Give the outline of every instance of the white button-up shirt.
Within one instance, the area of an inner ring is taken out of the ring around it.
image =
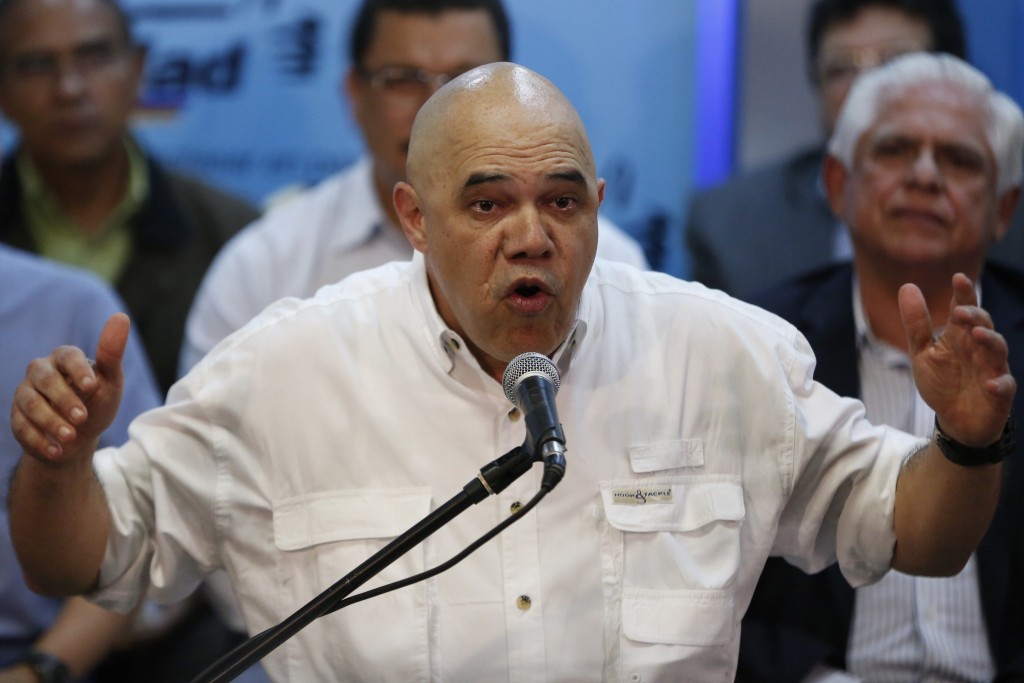
[[[316,186],[276,204],[261,218],[242,231],[220,250],[202,283],[188,317],[180,364],[182,375],[219,341],[239,328],[272,303],[284,297],[311,297],[321,286],[334,283],[355,272],[397,260],[407,261],[414,250],[400,229],[391,224],[379,202],[373,183],[371,159],[364,158],[349,168],[326,179]],[[598,257],[624,262],[643,269],[649,267],[642,250],[636,241],[604,217],[599,217]]]
[[[804,339],[783,320],[697,285],[598,259],[584,290],[576,329],[556,358],[563,377],[557,403],[569,450],[566,476],[540,505],[459,565],[431,579],[354,605],[313,622],[264,660],[269,674],[278,681],[732,681],[741,620],[766,557],[774,551],[811,570],[837,559],[854,585],[877,579],[889,567],[894,543],[891,514],[900,462],[922,442],[905,434],[865,423],[860,402],[839,397],[811,381],[812,355]],[[168,404],[135,421],[128,445],[99,454],[96,465],[111,504],[113,524],[101,575],[101,599],[126,608],[145,586],[166,600],[186,595],[207,572],[224,566],[233,582],[251,633],[277,624],[461,490],[483,465],[523,442],[526,428],[501,391],[437,314],[428,290],[423,259],[418,255],[326,286],[312,300],[282,300],[215,349],[172,389]],[[469,509],[370,581],[368,588],[409,576],[449,559],[532,497],[539,485],[538,465],[506,490]]]

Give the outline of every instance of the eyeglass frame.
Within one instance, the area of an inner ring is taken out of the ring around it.
[[[928,47],[906,41],[902,41],[869,50],[862,50],[851,54],[843,55],[841,59],[835,59],[839,63],[831,66],[825,56],[819,55],[815,62],[813,76],[816,84],[820,87],[834,86],[843,83],[848,83],[865,71],[881,66],[899,57],[916,52],[927,51]]]
[[[33,86],[46,84],[48,86],[59,82],[68,71],[85,80],[91,79],[116,65],[124,59],[130,58],[141,50],[139,46],[113,39],[105,39],[88,42],[74,47],[69,54],[60,54],[48,51],[32,51],[14,56],[0,65],[0,78],[15,84]]]
[[[411,97],[412,96],[432,93],[469,69],[461,70],[456,73],[436,72],[408,65],[396,65],[392,64],[371,70],[360,66],[357,70],[358,75],[375,91],[386,94]],[[399,90],[404,86],[415,88],[416,92]],[[390,74],[392,78],[390,83],[388,78]]]

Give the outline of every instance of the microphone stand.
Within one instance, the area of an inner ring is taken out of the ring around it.
[[[341,579],[280,623],[252,637],[216,661],[196,678],[192,683],[221,683],[230,681],[271,652],[314,620],[337,609],[341,601],[353,591],[471,506],[504,489],[532,467],[533,462],[545,462],[546,476],[552,459],[546,448],[539,449],[542,453],[533,453],[523,445],[515,448],[487,465],[459,493],[388,544]],[[561,472],[550,484],[548,475],[542,488],[550,489],[562,477]],[[564,472],[564,459],[560,468]]]

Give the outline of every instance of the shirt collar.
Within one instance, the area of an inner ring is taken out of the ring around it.
[[[16,168],[21,182],[23,199],[28,210],[26,214],[38,216],[44,222],[43,226],[66,223],[67,219],[56,198],[46,185],[34,163],[26,152],[22,151],[16,161]],[[144,155],[136,143],[126,136],[123,143],[128,156],[129,172],[126,192],[107,220],[101,232],[121,228],[137,212],[144,202],[149,192],[149,179]]]
[[[399,228],[393,225],[380,203],[373,180],[373,165],[371,157],[363,156],[352,170],[357,190],[344,199],[363,198],[352,206],[352,225],[359,227],[359,231],[353,233],[352,242],[365,243],[377,238],[388,239],[396,236],[405,240]],[[352,248],[347,243],[345,249]]]
[[[446,325],[436,308],[428,284],[425,261],[422,253],[415,251],[412,260],[413,291],[425,320],[432,356],[443,371],[463,384],[483,389],[496,383],[484,372],[460,335]],[[551,356],[563,382],[587,334],[588,326],[582,318],[577,317],[568,336]]]

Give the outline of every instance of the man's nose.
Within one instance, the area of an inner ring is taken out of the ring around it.
[[[508,251],[512,257],[540,258],[549,254],[553,244],[547,227],[539,210],[534,206],[524,207],[511,226],[507,238]]]
[[[941,182],[941,171],[935,157],[934,151],[926,147],[921,149],[912,161],[909,170],[911,180],[919,184],[931,187],[936,186]]]

